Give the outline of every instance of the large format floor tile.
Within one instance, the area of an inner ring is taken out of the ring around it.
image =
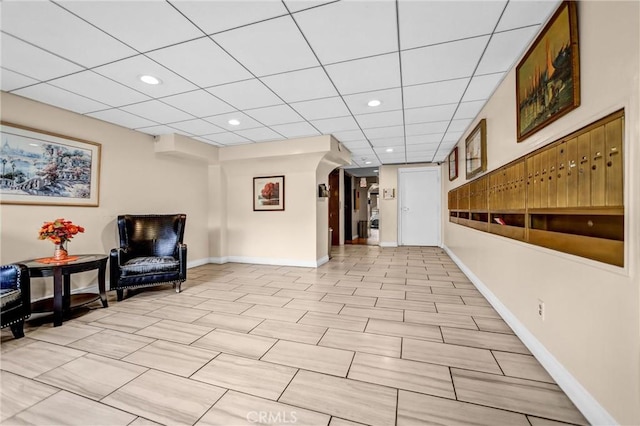
[[[372,384],[315,373],[302,370],[294,378],[283,394],[279,401],[284,403],[330,414],[334,416],[374,426],[395,426],[395,420],[397,393],[395,389]]]
[[[60,327],[53,327],[45,316],[26,322],[24,338],[14,339],[7,327],[0,332],[1,426],[25,424],[61,426],[69,424],[147,426],[170,425],[291,425],[336,426],[441,424],[446,425],[560,426],[586,421],[510,328],[440,247],[405,247],[353,246],[333,247],[331,261],[317,268],[229,263],[192,267],[179,295],[168,285],[128,292],[126,300],[117,303],[114,292],[109,292],[109,308],[102,308],[99,302],[78,310]]]
[[[102,400],[106,404],[163,424],[194,424],[224,393],[224,389],[212,385],[154,370],[150,370],[125,385]]]

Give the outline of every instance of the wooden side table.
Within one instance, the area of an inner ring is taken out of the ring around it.
[[[54,327],[62,325],[63,317],[69,313],[71,309],[100,299],[104,308],[108,306],[105,288],[105,278],[108,256],[101,254],[85,254],[75,256],[74,260],[51,263],[44,263],[38,259],[34,259],[18,262],[25,264],[29,270],[30,277],[34,278],[47,277],[53,277],[54,290],[53,297],[39,300],[32,303],[32,312],[54,312]],[[98,269],[98,283],[99,293],[70,293],[71,274],[89,271]]]

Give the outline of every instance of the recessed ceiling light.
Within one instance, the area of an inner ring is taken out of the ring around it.
[[[374,169],[373,171],[374,173],[378,173],[380,171],[378,169]]]
[[[368,165],[372,163],[371,161],[365,161],[365,164]]]
[[[386,151],[388,153],[390,153],[394,151],[393,148],[387,148]]]
[[[152,85],[157,85],[161,83],[161,81],[157,78],[153,76],[149,75],[143,75],[139,77],[142,82]]]
[[[36,147],[41,146],[39,144],[35,143],[29,143],[30,146],[32,146]]]
[[[380,105],[381,105],[381,101],[376,99],[368,101],[368,106],[371,107],[376,107]]]
[[[236,126],[240,124],[240,121],[236,119],[231,119],[227,122],[231,125]]]

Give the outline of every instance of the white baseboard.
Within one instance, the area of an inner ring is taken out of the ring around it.
[[[187,269],[193,268],[199,266],[206,265],[204,264],[210,263],[214,263],[212,262],[211,262],[211,258],[202,258],[204,259],[200,259],[189,261],[187,263]]]
[[[526,346],[590,423],[594,425],[613,425],[618,423],[560,362],[552,354],[517,318],[491,291],[445,244],[444,249],[451,258],[472,282]]]
[[[398,247],[398,243],[396,242],[380,242],[379,245],[381,247]]]
[[[272,265],[285,266],[308,267],[314,268],[325,262],[321,262],[324,258],[313,261],[296,260],[290,259],[269,258],[238,256],[225,256],[227,257],[217,259],[224,259],[224,262],[216,262],[219,263],[226,263],[231,262],[238,263],[259,264]],[[215,261],[210,263],[216,263]]]

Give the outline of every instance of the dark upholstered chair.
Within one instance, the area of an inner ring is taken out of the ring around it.
[[[1,328],[10,326],[13,334],[15,338],[20,338],[24,336],[24,321],[29,318],[31,313],[30,286],[30,278],[28,269],[25,265],[19,264],[0,265],[0,307]]]
[[[122,301],[125,289],[140,288],[172,283],[178,293],[181,289],[181,283],[186,280],[186,273],[187,247],[183,242],[186,218],[185,214],[174,214],[172,215],[124,215],[118,216],[117,223],[119,233],[120,247],[110,250],[110,290],[117,290],[117,301]]]

